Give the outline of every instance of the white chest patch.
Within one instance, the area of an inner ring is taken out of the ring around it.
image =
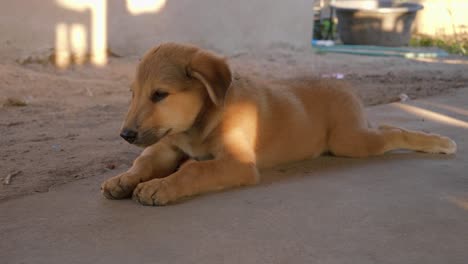
[[[177,137],[173,142],[176,146],[191,158],[197,160],[204,160],[211,159],[212,155],[209,153],[208,146],[199,140],[198,137],[192,135],[188,135],[184,134]]]

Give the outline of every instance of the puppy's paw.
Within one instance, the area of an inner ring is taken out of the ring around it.
[[[101,186],[101,191],[104,196],[109,199],[120,199],[129,198],[139,181],[138,181],[134,175],[133,177],[128,173],[123,173],[123,174],[110,178],[103,182]]]
[[[168,203],[175,200],[176,196],[174,191],[170,183],[167,179],[154,179],[147,182],[145,182],[138,184],[133,193],[132,199],[138,202],[143,205],[158,206],[166,205]]]

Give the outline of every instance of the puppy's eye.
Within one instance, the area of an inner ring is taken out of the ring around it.
[[[161,91],[156,91],[152,94],[151,99],[151,101],[155,103],[158,102],[159,102],[165,99],[169,94],[169,93]]]

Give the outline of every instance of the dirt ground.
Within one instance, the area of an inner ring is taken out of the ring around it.
[[[31,64],[22,65],[12,61],[0,62],[0,181],[0,201],[37,192],[46,192],[53,186],[103,173],[108,170],[120,171],[128,167],[141,150],[124,142],[119,137],[119,129],[130,98],[129,88],[138,58],[112,58],[108,66],[101,68],[90,66],[75,67],[65,70],[58,70],[51,65]],[[323,78],[333,78],[342,74],[344,80],[354,84],[354,88],[367,106],[397,101],[402,93],[408,95],[410,99],[448,93],[460,88],[468,87],[468,59],[454,56],[437,62],[423,62],[399,58],[368,57],[333,54],[317,54],[312,51],[296,50],[285,47],[276,47],[266,51],[242,53],[231,56],[229,60],[234,70],[267,78],[280,79],[304,76],[315,76]],[[13,173],[10,184],[4,184],[4,179]]]

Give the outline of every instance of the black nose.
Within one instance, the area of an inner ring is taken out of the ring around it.
[[[120,136],[128,142],[131,143],[135,142],[136,139],[138,134],[136,131],[131,130],[127,129],[123,129],[120,135]]]

